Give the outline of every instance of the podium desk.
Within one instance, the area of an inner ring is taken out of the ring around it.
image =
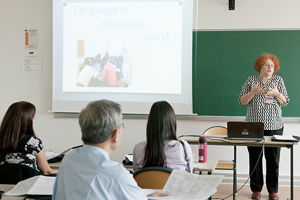
[[[282,142],[272,141],[272,136],[264,136],[264,141],[246,141],[238,140],[228,140],[227,141],[226,136],[222,136],[218,135],[219,136],[215,136],[209,135],[211,136],[207,136],[207,144],[210,145],[232,146],[234,147],[234,161],[236,164],[236,146],[242,146],[271,147],[278,147],[283,148],[281,147],[289,148],[290,150],[290,193],[291,197],[290,200],[294,200],[293,195],[294,197],[293,186],[293,180],[294,182],[293,175],[294,175],[293,168],[293,146],[299,144],[295,142]],[[198,145],[199,141],[199,137],[193,136],[184,136],[179,138],[185,140],[190,144]],[[235,183],[236,185],[236,174],[234,174]]]

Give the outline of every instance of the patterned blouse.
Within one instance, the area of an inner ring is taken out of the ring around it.
[[[21,165],[25,165],[30,167],[39,171],[36,160],[36,155],[44,148],[41,140],[38,138],[34,136],[25,136],[18,144],[17,151],[19,152],[11,153],[6,155],[5,160],[0,162],[0,165],[7,163],[11,163],[16,164],[20,163]]]
[[[251,122],[264,122],[264,130],[277,130],[283,128],[283,124],[281,106],[286,106],[288,103],[290,99],[287,93],[286,87],[285,87],[283,79],[277,75],[273,75],[267,82],[265,86],[267,88],[273,88],[273,83],[277,88],[280,93],[286,97],[287,103],[283,104],[279,103],[276,97],[273,97],[273,101],[270,103],[265,103],[265,94],[255,94],[248,104],[247,112],[246,117],[246,121]],[[240,102],[240,97],[245,94],[251,91],[255,86],[258,81],[258,87],[264,86],[262,78],[258,75],[252,75],[254,76],[249,76],[242,88],[242,90],[239,96],[239,104]]]

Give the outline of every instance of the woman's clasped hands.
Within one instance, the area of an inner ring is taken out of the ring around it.
[[[258,87],[258,82],[256,82],[256,84],[253,89],[248,93],[252,96],[254,96],[256,94],[267,94],[268,90],[268,89],[265,88],[265,86]]]
[[[277,88],[274,84],[275,83],[272,83],[273,87],[273,88],[270,87],[268,92],[265,94],[268,96],[278,96],[280,93]]]
[[[272,89],[271,87],[268,89],[266,89],[265,86],[258,87],[258,81],[252,90],[251,91],[251,95],[249,91],[249,93],[252,97],[253,96],[256,94],[264,94],[268,96],[278,96],[276,95],[280,94],[277,88],[274,84],[275,83],[272,83],[273,87]]]

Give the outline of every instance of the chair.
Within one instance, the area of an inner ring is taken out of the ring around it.
[[[232,160],[218,160],[217,167],[216,165],[216,170],[233,170],[233,194],[236,194],[237,189],[236,170],[236,146],[234,146],[234,159]],[[214,126],[209,128],[204,131],[203,135],[207,136],[211,136],[222,135],[227,136],[227,128],[222,126]]]
[[[18,164],[2,164],[4,165],[0,165],[0,184],[16,184],[20,181],[24,180],[37,175],[43,175],[43,173],[36,170],[30,167],[24,165]]]
[[[169,177],[173,169],[168,168],[164,167],[159,167],[155,166],[157,167],[146,167],[133,172],[133,176],[139,187],[143,188],[144,189],[163,189],[163,188]]]

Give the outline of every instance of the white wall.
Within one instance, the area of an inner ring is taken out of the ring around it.
[[[245,0],[235,0],[235,10],[228,10],[228,0],[194,0],[195,5],[198,7],[198,12],[195,13],[196,20],[194,20],[194,27],[197,29],[243,29],[241,30],[250,29],[300,29],[300,2],[297,0],[253,0],[249,1]]]
[[[16,101],[24,100],[29,101],[35,104],[37,108],[37,113],[34,126],[36,133],[42,140],[47,150],[60,151],[72,146],[82,144],[80,131],[77,118],[54,118],[52,114],[48,112],[51,108],[52,90],[52,0],[28,0],[24,1],[16,0],[0,0],[0,93],[1,95],[0,114],[1,119],[10,104]],[[214,29],[273,28],[300,28],[300,1],[294,0],[287,0],[283,1],[275,0],[266,0],[236,1],[236,11],[228,11],[228,0],[198,0],[199,9],[198,16],[198,20],[194,27],[196,29]],[[39,37],[39,49],[42,53],[42,80],[22,80],[21,67],[21,54],[24,49],[24,29],[38,29]],[[134,145],[139,142],[145,140],[146,119],[123,119],[126,126],[123,136],[122,142],[117,150],[111,154],[111,159],[120,162],[123,160],[126,153],[131,153]],[[201,134],[206,128],[216,125],[221,125],[226,126],[226,121],[196,121],[178,120],[178,135],[185,134]],[[209,150],[208,154],[209,158],[220,159],[232,158],[233,149],[229,147],[209,146]],[[244,174],[248,174],[248,156],[246,147],[238,147],[238,173]],[[289,161],[290,155],[288,149],[282,149],[280,168],[280,175],[289,175]],[[285,134],[290,134],[299,135],[297,131],[300,130],[300,123],[285,123]],[[295,159],[294,170],[296,176],[300,176],[300,160]],[[300,152],[300,146],[295,146],[294,150],[296,159]],[[191,147],[196,151],[198,146]]]

